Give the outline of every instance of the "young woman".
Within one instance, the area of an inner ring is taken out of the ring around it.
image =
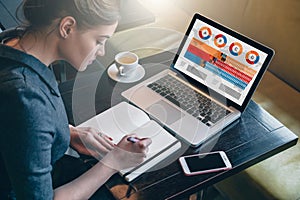
[[[68,125],[65,110],[53,72],[48,66],[56,60],[66,60],[79,71],[85,70],[88,65],[99,56],[104,56],[104,46],[107,39],[111,37],[117,26],[119,17],[118,0],[25,0],[21,9],[27,22],[23,29],[2,33],[0,49],[0,180],[0,199],[16,198],[21,199],[87,199],[116,172],[121,169],[134,166],[142,162],[151,139],[144,139],[136,143],[127,142],[127,135],[116,145],[111,143],[108,136],[98,134],[96,130],[84,128],[79,129]],[[51,174],[53,166],[63,155],[69,145],[81,153],[104,157],[97,164],[73,181],[54,189]],[[82,144],[87,144],[88,148]]]

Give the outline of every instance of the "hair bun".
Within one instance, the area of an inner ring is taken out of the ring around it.
[[[43,22],[44,23],[47,17],[47,11],[49,8],[47,9],[47,0],[25,0],[23,4],[23,12],[25,19],[30,26],[39,26],[44,25],[40,22]]]

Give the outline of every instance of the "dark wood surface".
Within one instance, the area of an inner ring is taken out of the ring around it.
[[[110,179],[106,185],[117,199],[153,199],[157,200],[162,199],[183,199],[198,191],[214,184],[243,170],[290,147],[296,144],[298,137],[253,101],[251,101],[239,120],[223,130],[220,134],[203,144],[197,148],[191,148],[182,141],[182,149],[167,159],[174,162],[162,168],[159,165],[153,170],[144,174],[130,184],[124,181],[122,177],[117,174]],[[106,71],[93,72],[94,73],[77,77],[75,81],[70,81],[60,84],[61,93],[65,103],[70,123],[74,124],[78,124],[114,105],[123,100],[120,93],[137,83],[118,83],[110,79],[107,75]],[[177,160],[178,156],[198,153],[215,151],[222,150],[226,152],[233,166],[232,170],[221,172],[187,177],[183,173]],[[166,68],[168,68],[174,55],[172,52],[165,52],[140,60],[146,71],[146,75],[141,81],[154,74]]]

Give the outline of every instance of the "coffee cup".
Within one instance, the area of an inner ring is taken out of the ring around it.
[[[118,70],[120,76],[132,76],[136,71],[138,64],[138,57],[135,53],[127,51],[126,52],[122,52],[118,53],[115,57],[115,63]]]

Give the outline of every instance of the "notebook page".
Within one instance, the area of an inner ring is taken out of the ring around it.
[[[166,147],[173,143],[174,142],[178,140],[159,125],[159,124],[152,120],[150,120],[145,124],[133,131],[139,138],[150,138],[152,141],[151,145],[149,146],[149,150],[147,154],[148,159],[149,158],[158,153]]]
[[[127,181],[131,181],[132,180],[150,168],[164,159],[168,156],[173,153],[181,147],[181,145],[179,141],[173,136],[159,125],[159,124],[152,120],[150,120],[150,121],[133,131],[138,137],[142,138],[147,137],[147,138],[151,138],[152,142],[150,146],[149,145],[149,150],[147,154],[147,156],[144,161],[145,164],[142,163],[140,166],[123,170],[119,173],[124,174],[130,172],[131,175],[126,175],[126,177],[125,177]],[[177,141],[178,143],[175,142]]]
[[[124,135],[132,133],[136,129],[144,124],[150,120],[148,116],[141,110],[125,102],[122,102],[101,113],[94,117],[79,125],[79,127],[92,127],[105,134],[112,138],[114,143],[118,143],[124,136]]]
[[[120,171],[120,174],[123,175],[126,180],[130,182],[149,169],[153,166],[161,161],[177,150],[181,147],[181,143],[177,139],[164,129],[157,123],[149,118],[148,115],[141,110],[136,107],[125,102],[122,102],[114,106],[81,124],[77,127],[92,127],[103,133],[104,133],[113,138],[113,142],[117,143],[121,140],[124,135],[134,133],[140,138],[151,138],[152,143],[149,148],[145,161],[138,166],[137,167],[125,169]]]

